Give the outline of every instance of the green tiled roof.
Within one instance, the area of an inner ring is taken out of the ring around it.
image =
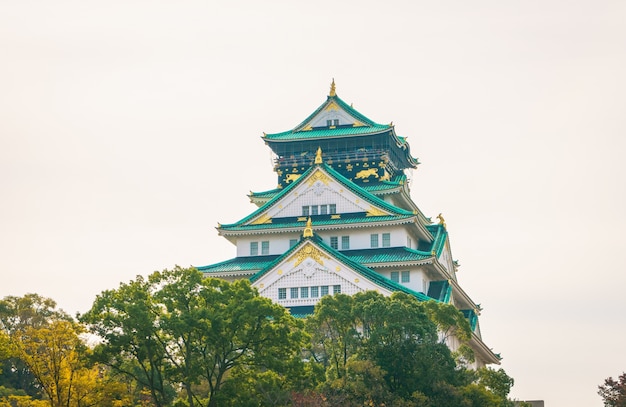
[[[434,238],[431,251],[435,251],[437,257],[441,256],[447,237],[447,232],[443,225],[439,224],[435,224],[431,225],[426,225],[427,230],[431,233]]]
[[[381,263],[408,262],[413,261],[420,261],[432,257],[431,253],[416,250],[405,247],[393,247],[389,248],[364,249],[343,251],[342,254],[354,261],[362,264]]]
[[[267,134],[263,137],[268,140],[277,140],[290,134],[298,132],[306,133],[310,133],[310,131],[301,131],[312,119],[331,103],[335,103],[348,114],[365,125],[360,127],[366,127],[364,128],[373,127],[384,127],[388,128],[391,126],[383,126],[376,123],[365,116],[343,101],[342,99],[335,95],[336,96],[328,96],[325,102],[323,103],[312,113],[297,126],[292,130],[280,133],[272,134]]]
[[[328,165],[324,163],[323,164],[315,165],[311,167],[306,171],[295,181],[291,183],[279,193],[251,214],[237,222],[231,224],[221,225],[220,229],[227,230],[233,230],[233,228],[241,226],[259,216],[269,208],[276,202],[288,194],[305,180],[314,171],[319,167],[326,171],[332,177],[343,186],[354,193],[362,199],[395,215],[416,216],[411,212],[393,205],[376,196],[352,182]],[[272,228],[271,224],[264,224],[262,225],[250,225],[246,227],[263,226],[261,229]],[[383,216],[373,216],[368,218],[368,222],[376,221],[376,218],[383,218]]]
[[[257,280],[274,267],[301,247],[306,241],[311,240],[324,251],[339,261],[352,269],[370,281],[378,285],[391,291],[401,291],[414,296],[423,302],[432,299],[421,292],[414,291],[398,283],[396,283],[354,260],[349,257],[325,244],[320,237],[316,235],[312,238],[301,238],[300,242],[250,278],[251,283]]]
[[[195,268],[204,273],[225,272],[259,270],[264,268],[278,257],[278,255],[270,255],[268,256],[254,256],[238,257],[214,264],[198,267]]]
[[[336,128],[315,128],[311,130],[303,131],[295,131],[291,130],[274,134],[266,134],[263,138],[269,141],[287,141],[307,139],[327,138],[351,136],[375,134],[392,129],[389,125],[376,125],[374,126],[360,126],[356,127],[344,126],[339,126]]]
[[[332,226],[336,225],[366,223],[370,224],[374,223],[398,221],[411,219],[415,217],[413,214],[407,215],[371,216],[366,216],[365,212],[358,213],[342,214],[339,219],[332,219],[330,215],[314,215],[310,217],[315,227],[326,226]],[[284,228],[303,228],[306,221],[297,221],[298,217],[289,217],[287,218],[272,218],[272,223],[256,224],[244,224],[222,225],[220,229],[226,231],[249,231],[273,229]]]

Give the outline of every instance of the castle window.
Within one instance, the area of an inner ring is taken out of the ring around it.
[[[390,247],[390,233],[383,233],[382,236],[382,247]]]
[[[408,271],[402,271],[401,274],[401,282],[404,283],[409,283],[410,281],[410,272]]]
[[[331,236],[330,239],[330,246],[334,249],[338,249],[338,237],[336,236]]]
[[[371,248],[378,248],[379,244],[378,239],[378,234],[371,234],[370,237],[370,242]]]
[[[313,205],[312,207],[311,205],[311,215],[313,215],[311,216],[318,215],[318,207],[317,205]]]
[[[300,292],[301,299],[302,298],[308,298],[309,296],[309,287],[301,287]]]
[[[350,248],[350,237],[348,236],[342,236],[341,241],[341,249],[344,250],[349,250]]]
[[[333,285],[333,294],[340,294],[341,292],[341,286],[339,285]]]
[[[327,126],[330,126],[328,127],[332,126],[332,119],[331,121],[330,119],[326,121]]]
[[[329,286],[320,286],[320,296],[322,296],[322,297],[329,294]]]
[[[261,254],[264,255],[269,255],[269,246],[270,242],[268,241],[262,241],[261,244]]]
[[[258,254],[258,242],[250,242],[250,255],[253,256],[257,256]]]
[[[326,215],[328,211],[328,205],[320,205],[320,214],[322,215]]]
[[[336,204],[329,204],[329,213],[332,214],[336,214]]]
[[[310,294],[311,298],[315,298],[319,297],[319,287],[317,286],[312,286],[314,287],[310,287]]]
[[[398,283],[399,282],[399,278],[400,276],[398,271],[392,271],[390,274],[390,278],[392,282]]]
[[[339,124],[339,119],[335,119],[334,118],[333,123],[334,126],[338,126]]]
[[[286,288],[279,288],[278,291],[278,299],[281,300],[286,299],[287,295],[286,290]]]
[[[310,212],[309,206],[302,206],[302,216],[309,216]]]
[[[299,290],[296,286],[296,288],[291,288],[290,291],[290,298],[295,299],[299,298],[298,297]]]

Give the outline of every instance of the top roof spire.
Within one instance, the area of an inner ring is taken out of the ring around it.
[[[331,97],[335,97],[336,95],[336,90],[334,78],[333,77],[331,85],[330,90],[329,96]]]

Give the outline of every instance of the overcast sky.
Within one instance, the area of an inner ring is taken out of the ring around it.
[[[245,194],[276,187],[269,148],[261,141],[262,133],[290,130],[324,101],[333,77],[340,97],[377,123],[394,123],[399,135],[408,137],[412,152],[422,163],[412,175],[412,197],[427,216],[445,215],[454,256],[461,264],[458,280],[475,302],[482,304],[481,324],[484,341],[503,357],[502,366],[516,380],[512,396],[521,399],[544,399],[548,407],[601,407],[596,385],[626,370],[626,271],[622,262],[626,251],[626,163],[626,3],[622,1],[320,1],[316,2],[272,1],[0,1],[0,297],[35,292],[54,299],[69,313],[86,312],[97,294],[142,275],[173,266],[205,265],[235,256],[235,247],[216,234],[215,225],[239,220],[254,209]]]

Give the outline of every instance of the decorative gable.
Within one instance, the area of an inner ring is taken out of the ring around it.
[[[325,294],[335,294],[339,292],[350,295],[367,290],[375,290],[390,296],[391,291],[372,282],[345,262],[340,260],[312,240],[306,239],[293,251],[268,269],[261,272],[254,279],[253,285],[258,289],[260,294],[273,300],[286,307],[313,305]]]
[[[358,120],[342,107],[336,100],[336,98],[329,98],[328,102],[312,117],[306,122],[302,124],[299,130],[304,131],[315,128],[324,127],[335,128],[339,126],[344,126],[349,125],[355,127],[365,126],[364,125],[363,121]]]
[[[321,166],[317,166],[309,173],[297,178],[293,182],[295,183],[289,191],[272,203],[245,224],[254,225],[268,223],[274,218],[304,217],[318,215],[327,215],[351,213],[365,213],[369,216],[387,216],[393,213],[390,210],[374,203],[361,196],[340,182]]]

